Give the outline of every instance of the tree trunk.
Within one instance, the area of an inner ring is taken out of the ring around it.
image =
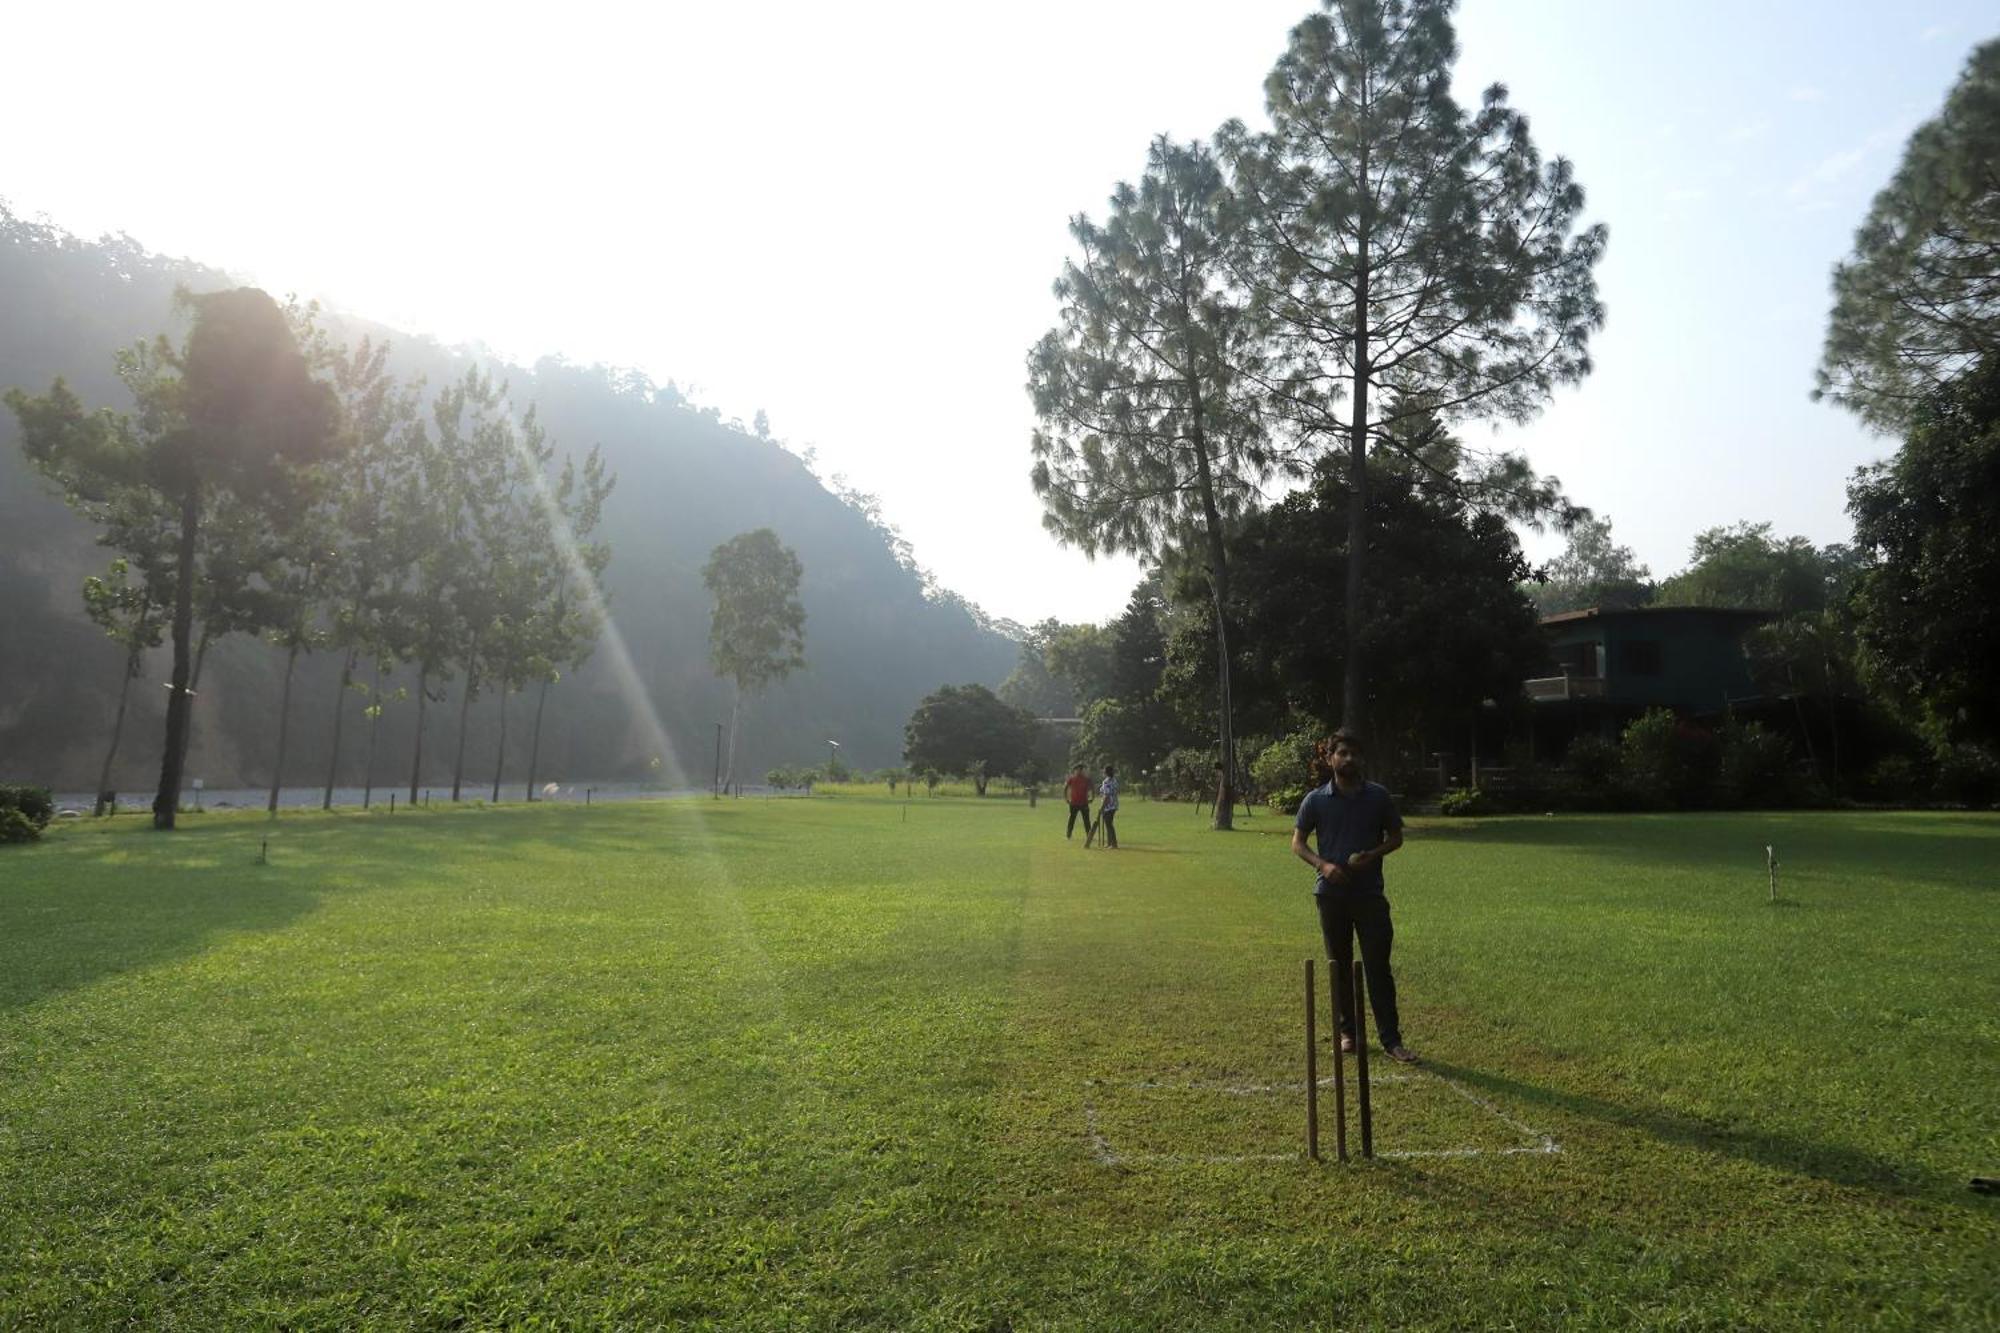
[[[1362,600],[1365,583],[1369,385],[1369,279],[1368,156],[1365,146],[1359,156],[1360,208],[1356,264],[1352,410],[1348,446],[1348,466],[1350,490],[1346,550],[1347,562],[1345,583],[1343,713],[1340,725],[1361,734],[1366,744],[1365,667],[1361,645],[1364,623]]]
[[[192,602],[196,544],[200,515],[199,487],[190,481],[181,497],[181,528],[177,557],[177,578],[172,629],[173,661],[160,780],[153,805],[154,829],[174,829],[190,719]]]
[[[332,739],[324,790],[322,810],[330,810],[337,772],[343,726],[346,697],[352,683],[352,671],[358,655],[358,648],[350,647],[343,663],[334,715]]]
[[[492,787],[491,802],[496,805],[500,802],[500,791],[507,734],[507,702],[508,690],[503,682],[498,694],[500,724],[497,756]]]
[[[373,682],[370,695],[368,740],[366,748],[364,766],[364,790],[363,809],[367,810],[371,805],[373,762],[381,703],[381,666],[378,658],[375,665]]]
[[[106,808],[105,793],[108,789],[115,756],[119,747],[128,704],[131,682],[141,668],[143,652],[144,619],[135,630],[134,641],[128,650],[119,703],[115,717],[113,733],[94,796],[93,817],[103,817]]]
[[[739,723],[742,710],[743,689],[739,680],[732,705],[727,752],[727,765],[725,771],[724,788],[726,792],[735,782],[735,766]]]
[[[417,804],[420,779],[425,720],[427,709],[427,688],[428,662],[420,663],[417,694],[418,713],[416,720],[412,765],[407,799],[413,809]]]
[[[472,699],[480,687],[480,680],[472,665],[478,653],[478,643],[466,655],[466,692],[458,704],[458,755],[452,756],[452,805],[458,804],[458,791],[466,779],[466,721],[472,717]]]
[[[267,813],[275,817],[277,811],[288,732],[289,712],[289,702],[296,660],[299,653],[298,643],[294,642],[289,649],[281,694],[280,724],[277,739],[277,748],[267,803]]]
[[[526,787],[526,799],[531,802],[537,799],[535,787],[535,779],[538,760],[539,739],[550,681],[544,679],[540,688],[531,737],[531,746],[528,764]]]

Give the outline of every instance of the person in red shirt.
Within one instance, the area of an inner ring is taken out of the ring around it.
[[[1065,793],[1069,808],[1069,816],[1065,839],[1071,838],[1080,814],[1086,831],[1086,845],[1092,840],[1093,828],[1090,813],[1091,786],[1084,765],[1078,764],[1065,782]]]

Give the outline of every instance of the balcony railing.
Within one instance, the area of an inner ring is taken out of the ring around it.
[[[1562,675],[1555,677],[1531,679],[1524,682],[1524,688],[1530,700],[1535,702],[1582,698],[1602,698],[1605,694],[1605,682],[1603,677]]]

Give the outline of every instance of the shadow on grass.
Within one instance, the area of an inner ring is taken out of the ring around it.
[[[1562,1091],[1487,1071],[1427,1058],[1425,1067],[1465,1086],[1499,1098],[1638,1131],[1675,1146],[1739,1158],[1773,1170],[1814,1177],[1837,1185],[1864,1188],[1897,1199],[1923,1198],[1963,1206],[1963,1186],[1956,1178],[1905,1166],[1855,1149],[1772,1132],[1723,1129],[1658,1107],[1631,1106],[1587,1094]]]
[[[1426,822],[1420,833],[1444,847],[1469,845],[1567,851],[1626,863],[1640,869],[1648,866],[1711,867],[1737,875],[1762,875],[1764,845],[1775,845],[1781,865],[1781,890],[1797,876],[1824,873],[1992,891],[1997,885],[1985,869],[2000,852],[2000,817],[1930,812],[1734,811],[1671,814],[1528,816]]]
[[[275,931],[312,912],[326,888],[322,881],[287,874],[282,866],[257,864],[260,837],[251,825],[192,830],[163,835],[135,830],[48,847],[33,861],[9,866],[11,882],[0,896],[0,1014],[23,1008],[53,995],[90,986],[101,979],[196,956],[217,936],[236,931]]]

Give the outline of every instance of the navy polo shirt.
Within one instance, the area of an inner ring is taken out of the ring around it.
[[[1351,853],[1377,848],[1387,830],[1400,830],[1404,824],[1386,788],[1374,782],[1364,782],[1359,792],[1344,796],[1332,780],[1307,794],[1299,808],[1295,823],[1298,829],[1312,831],[1316,837],[1316,849],[1320,858],[1344,867]],[[1385,890],[1380,862],[1349,874],[1350,884],[1358,890],[1382,895]],[[1327,887],[1324,877],[1316,878],[1315,894],[1324,893]]]

